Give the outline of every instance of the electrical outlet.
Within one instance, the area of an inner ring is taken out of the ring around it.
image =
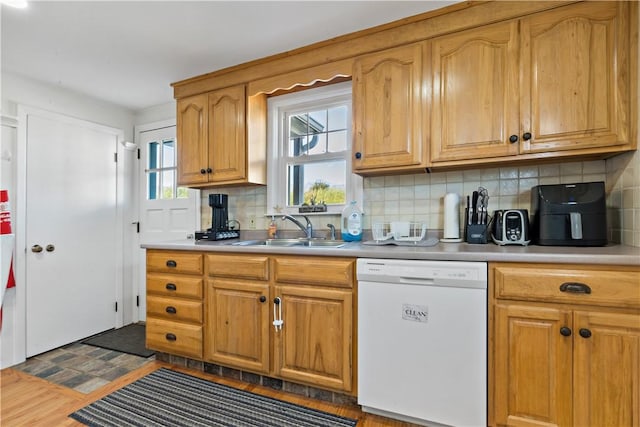
[[[255,230],[256,228],[256,218],[253,216],[251,216],[247,219],[249,220],[249,224],[248,228],[252,230]]]

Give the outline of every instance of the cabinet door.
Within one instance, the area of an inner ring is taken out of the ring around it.
[[[628,8],[630,2],[586,2],[535,15],[522,21],[521,33],[522,41],[522,131],[532,133],[532,139],[523,142],[523,152],[543,152],[612,146],[629,142],[629,99],[631,90],[630,83]]]
[[[426,166],[425,126],[428,121],[424,116],[424,104],[423,95],[425,79],[424,63],[427,59],[427,44],[420,43],[365,56],[355,60],[353,80],[354,154],[353,167],[356,172],[361,171],[391,168],[417,168]]]
[[[352,387],[352,359],[351,355],[352,325],[352,292],[348,291],[316,287],[276,286],[276,294],[281,300],[282,317],[284,322],[281,330],[276,332],[274,345],[275,371],[276,376],[288,380],[344,391],[350,391]]]
[[[208,110],[209,118],[208,138],[209,142],[208,164],[211,169],[209,176],[209,181],[214,183],[242,181],[246,178],[246,169],[245,104],[245,86],[235,86],[210,93],[208,97],[209,106]]]
[[[266,282],[215,279],[208,281],[206,298],[207,304],[207,311],[205,317],[204,342],[204,354],[205,360],[260,373],[269,373],[269,310],[271,306],[269,302],[269,288]]]
[[[430,148],[432,162],[506,156],[518,154],[518,140],[510,141],[510,137],[519,138],[518,27],[516,22],[509,22],[485,27],[435,39],[432,46],[432,82],[433,98]]]
[[[571,329],[571,312],[554,308],[521,305],[500,304],[495,307],[495,326],[493,344],[494,395],[492,400],[496,425],[540,426],[570,426],[572,421],[572,396],[571,392],[572,368],[572,336],[563,336],[560,329],[564,327]]]
[[[598,312],[576,312],[574,319],[575,330],[574,345],[574,402],[574,426],[637,426],[640,422],[640,314],[621,314]]]
[[[206,171],[208,167],[207,162],[208,147],[207,134],[208,123],[207,104],[207,95],[199,95],[177,100],[177,125],[178,135],[177,139],[178,179],[178,185],[184,185],[206,183],[208,178]]]

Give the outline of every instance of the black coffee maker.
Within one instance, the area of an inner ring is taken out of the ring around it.
[[[196,232],[196,240],[206,240],[211,241],[228,239],[239,238],[239,231],[229,226],[228,213],[228,194],[209,194],[209,205],[212,209],[212,227],[205,231]]]

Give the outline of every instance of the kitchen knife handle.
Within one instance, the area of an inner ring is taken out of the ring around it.
[[[576,282],[566,282],[561,284],[559,288],[561,292],[580,293],[591,294],[591,288],[587,285],[582,283]]]

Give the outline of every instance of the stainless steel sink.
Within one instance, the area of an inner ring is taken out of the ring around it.
[[[311,239],[302,238],[298,239],[286,239],[281,239],[251,240],[238,241],[230,244],[234,246],[266,246],[289,247],[306,247],[313,248],[311,247],[326,248],[339,248],[346,244],[346,242],[339,240]]]

